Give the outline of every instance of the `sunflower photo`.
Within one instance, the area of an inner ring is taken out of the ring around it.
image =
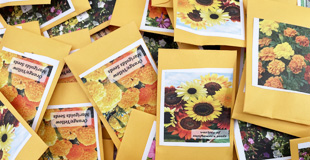
[[[289,160],[291,159],[290,154],[291,156],[290,149],[290,139],[296,138],[296,137],[283,133],[269,129],[258,126],[246,122],[235,120],[235,138],[237,146],[237,150],[240,160],[246,160],[269,159],[274,159]]]
[[[163,32],[167,32],[172,33],[174,32],[172,24],[167,12],[166,8],[162,7],[157,7],[151,6],[152,1],[150,0],[146,0],[145,8],[144,11],[140,27],[141,30],[146,30]]]
[[[299,143],[298,146],[298,156],[299,160],[310,160],[310,143],[308,142],[304,142],[306,143]]]
[[[22,149],[23,147],[31,137],[31,135],[27,130],[16,118],[4,104],[0,101],[0,159],[3,160],[14,160]]]
[[[263,88],[291,92],[309,94],[310,92],[310,46],[309,48],[310,29],[303,27],[275,21],[266,19],[260,19],[256,18],[254,21],[253,52],[253,70],[255,70],[252,75],[254,80],[253,85]]]
[[[189,146],[199,146],[210,147],[214,146],[225,147],[230,147],[230,136],[231,110],[233,98],[232,82],[233,80],[233,69],[203,68],[205,69],[193,69],[171,70],[163,70],[162,75],[162,90],[160,110],[161,114],[160,131],[160,145]]]
[[[17,111],[32,128],[35,128],[39,117],[42,112],[42,108],[45,102],[47,92],[48,92],[55,74],[56,70],[58,66],[58,61],[51,59],[48,60],[41,57],[37,57],[33,54],[23,54],[10,49],[4,47],[0,52],[0,91],[8,100]]]
[[[176,28],[195,34],[203,36],[214,36],[231,38],[243,40],[245,39],[244,28],[243,0],[181,0],[177,0],[176,13],[177,11],[176,24]]]
[[[47,109],[42,122],[39,127],[38,134],[42,139],[49,147],[46,151],[41,157],[40,160],[62,159],[64,160],[79,159],[98,160],[100,156],[99,145],[96,141],[99,137],[98,136],[98,120],[97,115],[94,109],[89,102],[84,104],[64,105],[50,105]]]
[[[156,110],[157,78],[157,68],[147,48],[142,39],[140,40],[101,62],[87,71],[80,75],[80,77],[93,100],[94,101],[106,120],[114,131],[118,138],[121,140],[123,136],[132,110],[135,109],[140,110],[155,115]]]

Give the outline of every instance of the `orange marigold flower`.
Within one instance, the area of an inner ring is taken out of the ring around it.
[[[77,137],[76,133],[79,128],[82,128],[80,127],[59,127],[58,130],[61,135],[61,137],[69,140],[73,140]]]
[[[39,126],[44,128],[39,129],[41,130],[40,135],[39,135],[42,140],[49,146],[51,146],[55,145],[57,139],[57,135],[55,130],[51,125],[49,122],[47,125],[42,124],[44,125],[44,127],[42,126],[41,125]],[[44,133],[43,131],[44,129]]]
[[[298,32],[294,29],[288,27],[285,31],[284,29],[284,35],[288,37],[292,37],[296,36]]]
[[[18,93],[15,87],[6,85],[0,89],[0,91],[6,98],[9,102],[11,102],[17,97]]]
[[[36,108],[37,107],[39,106],[39,102],[32,102],[27,99],[27,97],[22,97],[21,95],[17,95],[17,96],[11,103],[12,105],[18,112],[26,121],[32,120],[35,116],[37,111]]]
[[[263,77],[262,76],[261,74],[265,72],[265,68],[263,68],[262,63],[263,62],[259,62],[258,71],[258,75],[259,73],[258,77],[259,79]]]
[[[309,85],[310,83],[310,66],[306,66],[305,73],[304,74],[304,78],[308,83]]]
[[[3,51],[0,51],[0,55],[3,60],[5,63],[6,64],[10,64],[12,60],[14,57],[17,58],[22,58],[22,56],[9,52],[5,51],[1,50]]]
[[[82,156],[84,153],[84,149],[82,145],[73,144],[72,149],[71,147],[70,152],[66,156],[69,160],[73,159],[71,160],[83,160],[82,157]]]
[[[33,80],[26,78],[22,76],[16,74],[12,74],[12,77],[11,82],[14,87],[21,90],[25,89],[26,85],[26,83],[30,82],[28,81],[33,81]]]
[[[31,101],[36,102],[40,102],[43,95],[45,89],[45,85],[41,83],[38,83],[34,81],[30,81],[26,83],[25,90],[25,94],[28,98]]]
[[[310,53],[309,53],[304,57],[305,59],[306,60],[310,62]]]
[[[269,46],[269,45],[272,40],[269,38],[265,37],[261,39],[259,39],[259,43],[260,47]]]
[[[156,106],[152,106],[150,105],[146,104],[141,107],[144,107],[144,112],[151,114],[156,115]]]
[[[47,109],[45,113],[43,118],[44,118],[45,121],[50,121],[51,119],[51,113],[57,112],[60,110],[58,109]]]
[[[142,83],[147,84],[153,84],[156,80],[157,82],[157,74],[154,69],[152,65],[149,63],[147,64],[142,68],[140,70],[138,73],[138,76],[137,76],[140,80]]]
[[[260,52],[259,54],[259,58],[263,61],[271,61],[275,59],[276,55],[274,52],[273,47],[265,47],[267,48],[263,48]]]
[[[278,75],[285,70],[285,63],[281,62],[283,61],[278,60],[274,60],[270,62],[267,67],[269,73],[273,74],[274,75]]]
[[[139,80],[140,81],[138,77],[138,73],[140,69],[138,69],[129,74],[124,77],[123,77],[119,80],[118,81],[120,84],[127,88],[131,88],[139,84]]]
[[[128,108],[132,107],[137,104],[139,100],[139,96],[140,92],[139,89],[135,88],[129,88],[128,90],[123,93],[122,98],[120,102],[117,104],[122,108]]]
[[[94,144],[96,142],[96,138],[95,129],[93,126],[89,126],[87,127],[82,127],[78,129],[76,133],[78,141],[82,143],[83,145],[88,146]]]
[[[145,85],[145,87],[140,89],[139,101],[138,104],[141,105],[148,104],[152,106],[156,106],[157,102],[157,83],[155,82],[154,84],[150,85]]]
[[[84,148],[84,152],[82,156],[81,155],[81,160],[86,160],[84,159],[91,160],[97,160],[97,155],[98,155],[96,150],[94,149],[90,149]]]
[[[297,44],[298,43],[300,44],[298,45],[305,47],[309,47],[309,39],[305,36],[297,36],[295,40]]]
[[[294,55],[292,58],[292,59],[289,64],[289,67],[291,71],[295,74],[297,74],[301,72],[304,67],[305,69],[306,65],[306,64],[304,60],[304,57],[300,55]]]
[[[275,77],[271,77],[267,79],[264,85],[264,86],[276,88],[283,89],[282,81],[283,83],[283,81],[281,77],[277,76]]]
[[[153,7],[151,4],[151,0],[149,2],[148,8],[149,12],[149,17],[153,19],[161,17],[162,13],[164,15],[167,15],[168,14],[166,10],[166,8],[162,7]]]
[[[72,143],[69,141],[65,139],[61,140],[57,140],[55,144],[54,145],[49,147],[50,150],[53,155],[58,156],[64,156],[68,155],[68,154],[70,151],[72,147]]]

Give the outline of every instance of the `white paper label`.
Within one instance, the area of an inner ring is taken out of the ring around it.
[[[51,123],[52,127],[73,127],[79,126],[92,125],[91,117],[91,113],[88,109],[85,113],[85,111],[75,111],[61,112],[57,112],[51,113]]]
[[[195,138],[200,139],[228,139],[229,137],[229,130],[193,130],[192,129],[191,134],[192,132],[191,137],[197,139]]]

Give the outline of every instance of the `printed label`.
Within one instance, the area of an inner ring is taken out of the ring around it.
[[[229,130],[192,130],[191,138],[192,136],[192,138],[203,139],[228,139],[229,137]]]
[[[86,12],[82,13],[80,15],[76,16],[77,20],[80,22],[85,20],[89,18],[89,14]]]
[[[109,76],[108,77],[111,83],[113,83],[116,81],[117,81],[127,75],[140,68],[147,63],[147,61],[145,57],[142,52],[143,51],[138,50],[138,51],[133,53],[119,61],[109,67],[104,70],[105,74]]]
[[[65,65],[61,73],[60,78],[61,79],[65,78],[72,77],[74,76],[71,71],[67,65]]]
[[[51,124],[54,128],[63,127],[68,127],[83,126],[88,125],[86,126],[92,125],[91,117],[91,113],[88,109],[85,113],[85,111],[75,111],[61,112],[57,112],[51,113]]]
[[[23,5],[21,6],[20,6],[23,13],[27,13],[28,12],[32,9],[32,5]]]
[[[11,62],[8,68],[8,71],[12,73],[17,74],[24,77],[35,80],[35,81],[39,81],[40,83],[45,82],[48,72],[49,74],[49,70],[48,68],[31,62],[17,58],[14,57]]]

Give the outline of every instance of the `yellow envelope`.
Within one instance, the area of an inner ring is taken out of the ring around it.
[[[197,50],[175,50],[161,49],[159,52],[159,69],[157,106],[157,126],[156,159],[212,159],[231,160],[233,157],[233,120],[230,119],[230,108],[223,107],[223,105],[232,107],[235,95],[236,84],[236,61],[237,55],[236,51],[219,51]],[[202,108],[204,103],[209,106],[204,109],[204,113],[198,113],[197,104]],[[226,101],[218,97],[226,97]],[[216,88],[210,87],[216,85]],[[190,127],[186,124],[192,124]],[[207,137],[205,139],[198,137]],[[205,112],[210,109],[210,112]]]
[[[43,32],[73,17],[78,15],[86,10],[90,9],[89,0],[61,0],[63,1],[52,0],[50,5],[37,5],[15,6],[11,6],[3,8],[0,8],[0,12],[4,19],[6,20],[7,24],[14,25],[32,21],[39,21],[40,23],[41,31]]]
[[[72,45],[71,51],[70,54],[71,54],[77,51],[81,48],[90,44],[91,42],[90,36],[89,35],[89,31],[88,29],[84,29],[84,30],[77,31],[59,36],[54,37],[51,39],[53,39],[66,44]],[[67,65],[65,65],[60,76],[58,83],[64,83],[77,82],[71,71]]]
[[[156,121],[156,116],[142,112],[137,110],[132,110],[131,115],[126,129],[126,133],[121,144],[117,154],[116,160],[139,159],[145,160],[150,159],[155,159],[155,143]],[[151,157],[148,156],[150,151],[151,153]]]
[[[0,132],[1,140],[1,145],[2,143],[1,150],[2,159],[38,159],[47,148],[47,146],[31,128],[27,123],[18,113],[6,98],[0,92],[0,111],[1,109],[0,116],[1,114],[0,122],[1,134]]]
[[[15,108],[32,127],[36,132],[38,128],[54,89],[64,64],[63,58],[69,53],[71,46],[25,31],[15,27],[8,26],[5,33],[3,40],[0,46],[1,50],[1,59],[4,63],[1,72],[0,70],[1,78],[0,91],[3,93]]]
[[[125,130],[131,110],[135,108],[150,113],[155,114],[156,110],[156,100],[157,70],[156,65],[149,52],[143,40],[139,31],[134,23],[130,23],[85,47],[75,53],[65,58],[65,60],[78,82],[82,87],[98,113],[100,118],[112,139],[117,149],[125,132]]]
[[[9,0],[5,0],[0,3],[0,8],[8,6],[12,6],[25,5],[33,5],[46,4],[50,4],[51,2],[51,0],[19,0],[13,1]]]
[[[304,137],[306,138],[302,138],[294,139],[290,140],[290,146],[291,156],[292,160],[306,160],[310,158],[310,137]]]
[[[110,24],[113,25],[118,26],[122,26],[132,21],[133,21],[137,24],[139,29],[143,31],[149,32],[166,35],[173,36],[173,28],[167,12],[165,8],[152,7],[151,4],[151,0],[130,0],[132,1],[124,0],[117,0],[115,6]]]
[[[310,22],[301,20],[296,17],[310,13],[310,9],[272,1],[260,0],[253,0],[248,2],[248,20],[247,27],[248,31],[247,40],[247,81],[250,82],[246,84],[247,91],[245,97],[244,112],[261,116],[297,123],[310,125],[310,117],[305,115],[310,114],[308,107],[308,102],[310,102],[308,95],[309,81],[308,75],[309,71],[308,60],[305,58],[308,53],[308,39],[303,32],[309,30]],[[292,12],[288,13],[286,8],[290,8]],[[276,14],[270,14],[276,12]]]
[[[152,2],[152,6],[159,7],[173,8],[173,0],[153,0]]]
[[[295,5],[297,4],[299,0],[274,0],[272,1],[277,1],[281,3]],[[244,0],[243,3],[244,3],[245,13],[247,13],[247,1],[249,0]]]
[[[191,44],[199,46],[208,45],[224,45],[240,47],[245,47],[245,21],[243,9],[243,5],[242,0],[239,2],[235,1],[231,4],[225,3],[221,3],[218,1],[211,1],[216,5],[220,4],[223,8],[226,5],[231,5],[233,9],[227,7],[223,10],[218,8],[209,10],[206,6],[202,5],[194,0],[175,0],[173,9],[174,13],[174,19],[175,29],[174,33],[175,41],[180,42]],[[198,18],[193,20],[194,17]]]
[[[112,140],[108,139],[103,139],[104,153],[104,160],[114,160],[114,145]]]
[[[43,121],[41,122],[38,134],[49,147],[49,149],[42,155],[41,159],[56,159],[61,157],[65,157],[69,159],[75,159],[79,158],[84,159],[104,159],[101,126],[101,124],[96,112],[89,101],[87,97],[77,83],[61,83],[57,85],[50,102],[44,115]]]

